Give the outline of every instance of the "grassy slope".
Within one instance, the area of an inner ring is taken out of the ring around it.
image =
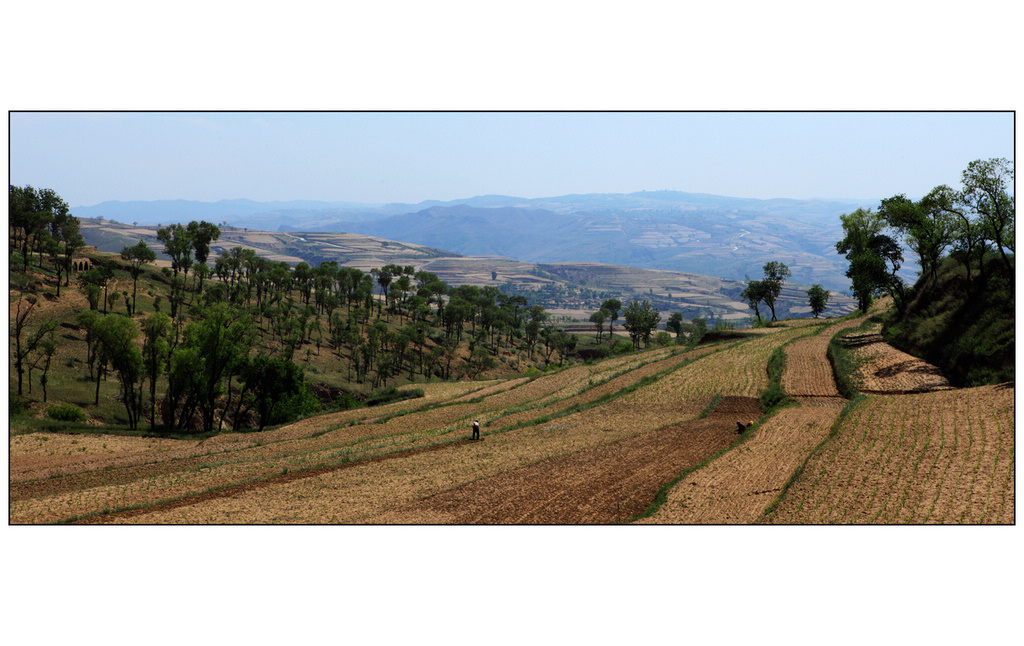
[[[924,359],[940,368],[955,386],[968,386],[1001,383],[1014,380],[1015,329],[1014,294],[1009,279],[995,255],[986,260],[986,279],[980,279],[976,267],[973,273],[973,285],[968,289],[966,271],[960,263],[947,258],[942,264],[936,278],[921,277],[907,298],[906,311],[902,319],[892,312],[883,330],[887,341],[899,349]]]

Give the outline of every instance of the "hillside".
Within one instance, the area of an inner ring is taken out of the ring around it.
[[[1013,381],[1015,377],[1015,298],[1013,278],[995,253],[986,257],[984,273],[975,262],[970,282],[963,264],[947,257],[941,264],[935,276],[927,275],[918,280],[906,298],[907,304],[904,312],[892,311],[882,330],[886,340],[895,346],[938,366],[956,386],[973,386]]]
[[[739,298],[744,282],[678,271],[656,270],[589,262],[535,263],[482,253],[467,256],[427,246],[349,233],[258,231],[225,226],[219,239],[211,245],[211,258],[234,247],[250,249],[268,260],[294,265],[303,261],[314,267],[330,261],[368,271],[388,264],[413,265],[419,270],[432,272],[450,286],[467,285],[499,287],[508,294],[518,293],[568,319],[586,321],[605,299],[648,300],[663,313],[663,323],[671,312],[681,311],[685,318],[702,317],[743,325],[753,313]],[[104,220],[81,219],[81,230],[86,242],[104,252],[115,253],[144,239],[166,265],[169,259],[162,254],[163,243],[156,239],[157,226],[137,226]],[[805,292],[807,286],[793,278],[780,297],[778,313],[781,318],[809,315]],[[826,316],[842,316],[854,310],[855,300],[840,293],[833,293]]]
[[[274,524],[599,524],[633,522],[671,524],[840,523],[1014,523],[1013,384],[994,387],[882,395],[846,403],[833,384],[824,350],[833,335],[858,328],[867,317],[855,316],[837,321],[798,321],[743,340],[693,348],[669,347],[525,377],[470,382],[421,384],[425,398],[318,416],[257,433],[226,433],[201,440],[33,433],[11,437],[10,523]],[[771,385],[766,365],[779,352],[787,357],[779,381],[798,404],[764,414],[756,397]],[[469,440],[469,426],[477,418],[483,426],[482,441]]]
[[[76,216],[152,225],[201,219],[238,228],[293,232],[350,232],[413,243],[464,255],[498,255],[536,263],[586,262],[685,272],[737,280],[758,276],[765,261],[778,260],[791,267],[794,282],[805,284],[819,283],[836,292],[848,289],[844,262],[835,253],[834,242],[842,237],[838,216],[877,202],[873,200],[762,200],[670,191],[652,191],[626,194],[591,194],[536,198],[483,196],[447,201],[428,200],[417,204],[366,205],[319,202],[258,203],[245,200],[224,200],[214,203],[178,201],[138,202],[110,202],[74,209]],[[904,268],[907,276],[913,276],[913,266]]]

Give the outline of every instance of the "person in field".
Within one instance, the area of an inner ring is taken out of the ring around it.
[[[474,420],[472,428],[472,440],[480,440],[480,428],[478,420]]]

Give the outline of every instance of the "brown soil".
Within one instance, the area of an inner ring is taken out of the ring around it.
[[[951,389],[950,384],[937,367],[922,360],[897,349],[884,342],[880,334],[872,332],[846,337],[846,343],[853,349],[857,361],[863,362],[854,377],[857,389],[862,393],[885,394],[902,394]]]
[[[829,340],[839,330],[859,324],[858,319],[830,325],[818,335],[800,337],[785,347],[786,361],[781,381],[786,392],[795,397],[802,405],[784,409],[750,431],[751,435],[744,443],[684,478],[668,494],[666,503],[651,517],[640,522],[649,523],[697,524],[747,524],[756,522],[767,506],[782,490],[786,482],[807,456],[827,435],[846,402],[838,393],[826,355]]]
[[[801,477],[794,483],[767,522],[780,524],[833,523],[883,524],[966,523],[1014,524],[1014,385],[1005,385],[904,395],[871,396],[846,417],[836,433],[810,458]]]
[[[596,524],[620,522],[642,513],[653,501],[658,490],[678,475],[739,440],[734,420],[760,416],[757,400],[741,397],[727,397],[704,419],[680,423],[607,445],[577,452],[457,487],[426,499],[365,520],[369,523],[544,524]]]

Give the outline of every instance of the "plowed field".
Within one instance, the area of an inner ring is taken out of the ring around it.
[[[1005,385],[898,396],[892,395],[870,397],[844,418],[836,433],[813,455],[800,478],[795,482],[768,521],[774,523],[1014,523],[1014,386]]]
[[[869,397],[835,425],[847,401],[838,396],[824,353],[830,337],[862,319],[820,322],[805,321],[737,341],[689,350],[673,347],[515,380],[452,384],[423,384],[425,398],[321,416],[259,433],[227,433],[202,441],[46,434],[17,435],[10,440],[10,523],[163,523],[577,524],[622,522],[648,509],[659,490],[686,472],[648,523],[1013,522],[1013,386]],[[765,367],[775,349],[784,346],[787,356],[782,385],[798,402],[738,435],[735,422],[760,418],[755,398],[769,384]],[[866,370],[900,372],[879,353],[864,364]],[[484,427],[481,442],[468,439],[474,418]]]
[[[918,358],[901,351],[887,344],[877,332],[847,336],[846,341],[854,350],[854,354],[862,364],[860,368],[852,377],[859,392],[875,394],[902,394],[951,389],[949,383],[938,368]]]
[[[838,394],[826,355],[828,343],[833,334],[861,322],[855,319],[838,324],[830,324],[816,334],[799,337],[785,347],[786,361],[782,377],[783,389],[801,402],[800,406],[783,409],[750,432],[750,437],[741,445],[686,477],[669,491],[667,501],[645,523],[719,524],[747,524],[755,522],[763,513],[768,504],[781,492],[785,483],[813,449],[826,437],[846,402]]]

